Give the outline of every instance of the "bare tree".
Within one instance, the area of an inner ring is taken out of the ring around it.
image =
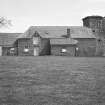
[[[11,22],[11,20],[8,20],[8,19],[4,17],[0,17],[0,27],[5,27],[3,26],[7,27],[12,25]]]

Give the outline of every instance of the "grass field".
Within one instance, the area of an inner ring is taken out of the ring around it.
[[[68,57],[55,57],[48,56],[44,57],[0,57],[0,105],[105,105],[105,58],[88,58],[80,57],[82,58],[76,57],[78,58]]]

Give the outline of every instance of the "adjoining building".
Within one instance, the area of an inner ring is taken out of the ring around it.
[[[17,49],[14,43],[15,42],[17,38],[21,33],[0,33],[0,56],[16,56],[17,54]]]
[[[16,41],[17,45],[18,53],[19,56],[33,56],[46,55],[50,55],[50,40],[47,38],[42,38],[38,32],[37,30],[36,32],[36,30],[32,33],[31,34],[29,29],[28,31],[25,32],[27,33],[22,34],[19,36],[18,37]]]
[[[96,38],[96,51],[95,55],[98,56],[104,56],[105,54],[105,18],[101,16],[88,16],[84,18],[83,19],[83,23],[84,27],[86,27],[91,28],[91,29],[93,33]]]
[[[20,38],[20,36],[23,41],[25,39],[23,38],[28,38],[28,35],[32,41],[32,37],[35,33],[36,32],[38,33],[38,37],[37,35],[34,39],[40,39],[40,40],[36,42],[39,42],[39,47],[38,47],[42,53],[42,49],[41,46],[44,45],[42,46],[47,46],[48,50],[49,48],[49,55],[62,55],[79,56],[94,56],[96,47],[96,38],[93,33],[91,29],[86,27],[78,26],[31,26],[27,31],[18,37],[18,41]],[[65,45],[66,50],[64,54],[63,52],[62,54],[62,49],[60,53],[60,49],[56,49],[58,48],[58,46],[62,48],[63,50]],[[46,39],[46,41],[50,41],[49,44],[45,45],[45,44],[46,43],[41,40]],[[44,55],[48,55],[47,50]],[[57,52],[54,52],[55,47]],[[74,52],[73,54],[70,54],[70,49],[71,51],[71,53]],[[69,54],[66,53],[67,52],[69,52]],[[25,43],[27,44],[26,40]],[[42,48],[45,49],[46,47]],[[43,44],[41,43],[42,41],[43,43]],[[57,53],[58,51],[59,53],[59,54]],[[18,55],[20,55],[19,52]],[[41,53],[38,54],[41,55]],[[21,43],[20,45],[22,45]],[[23,47],[22,49],[24,49]],[[67,46],[69,47],[66,47]],[[19,51],[19,48],[18,49]]]
[[[83,19],[83,26],[31,26],[26,32],[22,33],[1,33],[0,38],[0,56],[4,55],[17,56],[37,56],[46,55],[65,56],[104,56],[105,54],[105,21],[104,17],[98,16],[89,16],[84,18]]]
[[[76,56],[76,49],[78,41],[73,39],[67,38],[63,39],[65,38],[52,38],[51,40],[50,38],[51,51],[51,55],[62,56]]]

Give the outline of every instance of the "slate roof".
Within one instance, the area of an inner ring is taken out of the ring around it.
[[[95,38],[95,37],[91,29],[86,27],[78,26],[31,26],[25,33],[21,34],[18,38],[31,38],[32,36],[35,32],[36,30],[40,35],[41,37],[46,38],[63,38],[61,37],[67,35],[67,28],[71,28],[70,29],[71,38]]]
[[[71,38],[96,38],[91,29],[86,27],[73,27],[69,28],[71,29]]]
[[[78,41],[73,39],[67,38],[54,38],[50,39],[50,41],[51,45],[75,45],[79,42]]]
[[[82,19],[82,20],[91,18],[95,19],[93,18],[99,19],[103,19],[103,17],[98,15],[91,15],[93,16],[88,16]]]
[[[36,31],[37,31],[39,35],[43,38],[55,38],[55,39],[57,42],[58,40],[61,41],[60,39],[56,39],[57,38],[64,38],[61,36],[66,36],[67,34],[67,28],[71,28],[70,29],[71,40],[73,37],[74,39],[77,38],[75,39],[80,38],[95,38],[95,37],[91,29],[86,27],[78,26],[31,26],[26,32],[22,33],[0,33],[0,45],[9,46],[10,46],[17,40],[15,39],[22,38],[31,38],[33,34],[34,36],[35,32]],[[62,39],[62,43],[63,41],[65,44],[65,39]]]
[[[17,38],[21,33],[0,33],[0,45],[5,46],[12,46],[12,45],[15,41]]]

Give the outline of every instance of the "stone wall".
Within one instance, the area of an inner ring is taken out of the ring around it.
[[[80,38],[82,39],[75,39],[78,40],[78,45],[77,43],[78,50],[76,51],[76,55],[79,56],[95,56],[96,48],[96,40],[91,38],[92,39],[88,38],[90,39],[85,38],[87,39],[84,38]]]
[[[18,41],[18,56],[33,56],[33,48],[32,39],[29,39],[24,38],[16,40]],[[24,51],[25,47],[26,48],[30,50],[27,52]]]
[[[51,45],[51,55],[60,56],[75,56],[75,50],[76,46],[72,45]],[[66,52],[62,52],[62,49],[66,49]]]
[[[90,16],[83,19],[83,25],[92,29],[93,33],[96,37],[96,51],[95,56],[105,56],[105,18],[100,16]]]
[[[89,16],[83,19],[83,26],[94,29],[101,28],[103,27],[103,17],[99,16]]]
[[[2,56],[17,56],[17,48],[13,47],[8,47],[4,46],[6,47],[2,47]],[[15,50],[10,50],[13,48]]]
[[[39,55],[50,55],[50,40],[46,38],[42,38],[41,41],[40,46],[40,50]]]
[[[18,39],[18,48],[17,46],[18,51],[18,55],[21,56],[34,56],[34,49],[36,48],[39,54],[37,55],[49,55],[50,53],[50,43],[49,39],[40,39],[40,41],[38,45],[33,45],[33,42],[31,38],[27,39],[29,38],[21,38],[23,39]],[[24,49],[27,48],[30,50],[28,52],[24,52]]]
[[[105,55],[105,33],[103,32],[99,32],[95,34],[97,35],[96,41],[97,39],[96,48],[96,56],[101,56]]]

